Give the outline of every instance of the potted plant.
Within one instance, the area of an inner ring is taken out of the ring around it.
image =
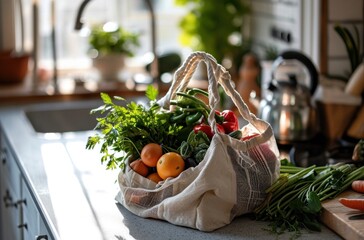
[[[182,31],[180,38],[182,44],[190,47],[196,51],[205,51],[215,57],[218,62],[223,63],[223,59],[229,59],[232,63],[235,72],[239,67],[243,56],[249,49],[250,41],[247,39],[243,39],[243,32],[245,20],[244,18],[250,13],[250,6],[245,1],[237,0],[214,1],[212,4],[210,0],[175,0],[175,4],[190,7],[190,11],[184,16],[180,22],[180,27]]]
[[[103,80],[117,80],[120,70],[122,70],[125,65],[125,58],[134,56],[136,50],[139,45],[139,35],[134,33],[129,32],[114,23],[109,22],[103,25],[96,25],[92,27],[89,39],[90,48],[94,67],[100,71],[101,76]]]
[[[355,25],[353,25],[354,32],[352,32],[346,27],[336,23],[333,28],[344,45],[346,50],[348,59],[350,64],[350,68],[339,75],[326,74],[320,81],[320,85],[321,89],[320,93],[316,98],[316,103],[318,107],[322,124],[321,128],[329,140],[333,142],[337,141],[343,138],[350,141],[353,139],[360,138],[363,133],[362,128],[356,126],[362,126],[364,114],[360,114],[360,112],[364,113],[364,109],[361,104],[362,100],[363,84],[364,69],[363,56],[361,49],[361,41],[359,31]]]

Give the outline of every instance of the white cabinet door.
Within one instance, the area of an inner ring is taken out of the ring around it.
[[[0,133],[0,192],[1,196],[0,209],[1,218],[0,219],[0,240],[47,240],[52,238],[48,231],[45,223],[38,208],[30,189],[29,188],[22,175],[18,165],[11,153],[4,136]]]
[[[21,225],[23,230],[24,236],[24,240],[34,240],[38,234],[39,232],[39,218],[40,218],[38,210],[29,190],[26,183],[23,180],[22,185],[22,199],[23,201],[21,205],[22,211],[22,223]]]
[[[20,171],[16,163],[10,153],[8,148],[3,139],[2,138],[1,145],[1,179],[1,221],[1,239],[22,239],[22,231],[18,227],[21,222],[21,211],[18,202],[21,198],[21,178]]]
[[[18,206],[16,205],[14,195],[7,187],[8,183],[8,181],[2,181],[1,184],[2,184],[1,189],[2,189],[1,195],[3,202],[2,200],[1,209],[1,221],[2,225],[1,234],[1,239],[22,239],[21,232],[18,228],[18,226],[20,222],[20,215],[21,213]]]
[[[22,196],[24,201],[22,205],[22,223],[24,235],[24,240],[52,240],[51,235],[47,229],[46,224],[43,220],[32,195],[30,190],[24,180],[22,183]]]

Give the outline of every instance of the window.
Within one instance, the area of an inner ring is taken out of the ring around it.
[[[59,1],[53,0],[23,0],[23,7],[25,27],[25,50],[32,51],[32,21],[33,17],[32,2],[38,3],[39,7],[39,24],[40,40],[39,65],[50,69],[52,56],[51,33],[52,29],[51,18],[51,2],[55,1],[56,17],[56,38],[58,61],[59,69],[89,68],[91,65],[91,61],[88,55],[88,46],[87,31],[83,30],[79,31],[74,30],[74,26],[76,18],[76,13],[83,0],[65,0]],[[138,32],[142,35],[140,39],[141,45],[138,51],[135,60],[151,50],[151,33],[149,12],[144,0],[94,0],[89,2],[85,9],[82,19],[86,28],[92,24],[97,23],[103,23],[109,21],[117,22],[128,30]],[[181,51],[182,47],[179,43],[178,39],[179,31],[178,22],[185,12],[183,8],[179,8],[174,5],[174,0],[153,0],[156,18],[157,34],[157,52],[160,53],[167,51]],[[16,13],[15,20],[19,26],[19,20]],[[14,0],[14,10],[19,0]],[[19,37],[16,36],[17,46],[19,45]]]

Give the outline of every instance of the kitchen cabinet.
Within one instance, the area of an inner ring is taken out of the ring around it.
[[[20,171],[10,152],[8,147],[5,143],[5,139],[2,135],[0,140],[1,150],[1,191],[1,201],[1,229],[2,239],[22,239],[21,230],[17,228],[19,227],[21,214],[17,201],[21,199],[21,178]]]
[[[47,240],[53,239],[50,233],[47,228],[47,225],[43,219],[41,213],[39,212],[35,201],[26,182],[22,179],[22,206],[21,204],[22,212],[22,217],[21,226],[23,229],[24,239]]]
[[[33,239],[40,240],[53,239],[51,234],[48,230],[47,226],[30,190],[29,185],[21,171],[19,166],[5,137],[0,131],[1,162],[0,171],[0,179],[1,201],[2,199],[0,210],[1,215],[0,224],[0,239],[10,239],[29,240]]]

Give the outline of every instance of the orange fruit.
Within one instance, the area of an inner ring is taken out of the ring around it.
[[[158,175],[163,179],[165,179],[169,177],[177,177],[184,169],[185,163],[182,157],[177,153],[173,152],[169,152],[161,156],[158,161],[157,166],[156,165]]]
[[[148,175],[149,171],[148,165],[147,167],[144,163],[143,163],[141,159],[137,159],[139,160],[136,160],[130,163],[130,167],[137,173],[145,177]]]
[[[144,164],[150,167],[155,167],[159,158],[163,155],[163,153],[161,145],[154,143],[149,143],[142,148],[141,154],[140,156]]]
[[[158,174],[157,172],[154,172],[150,174],[146,177],[156,183],[158,183],[158,182],[163,180]]]

